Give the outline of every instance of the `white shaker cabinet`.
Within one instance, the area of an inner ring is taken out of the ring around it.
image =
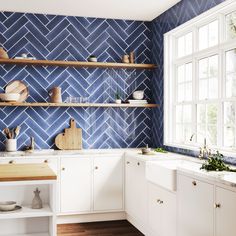
[[[176,213],[177,215],[176,206],[176,194],[172,192],[170,192],[158,186],[151,183],[148,183],[148,223],[149,235],[152,236],[176,236],[177,234],[177,230]]]
[[[119,211],[123,210],[123,155],[118,155],[106,156],[108,155],[101,157],[94,157],[93,170],[93,180],[94,198],[93,196],[94,211]]]
[[[61,157],[61,184],[60,188],[61,196],[61,213],[72,213],[87,212],[91,211],[91,190],[92,170],[91,172],[92,164],[90,157]]]
[[[177,179],[178,197],[178,217],[177,215],[178,235],[181,236],[213,236],[214,234],[214,185],[202,181],[196,180],[186,176],[182,175],[178,175]]]
[[[125,164],[125,206],[126,212],[128,216],[128,220],[131,220],[133,224],[141,230],[142,232],[145,231],[147,223],[147,182],[145,176],[145,161],[142,161],[132,157],[126,157]],[[129,219],[130,216],[133,219]]]
[[[215,208],[216,220],[215,224],[216,228],[216,236],[235,236],[236,234],[235,220],[236,218],[236,192],[231,191],[220,187],[216,187],[216,191],[215,195],[216,197]]]

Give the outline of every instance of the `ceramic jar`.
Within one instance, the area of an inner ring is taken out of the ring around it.
[[[5,144],[5,148],[7,152],[13,152],[17,151],[17,139],[6,139]]]
[[[59,87],[55,87],[53,88],[49,91],[50,101],[50,102],[55,103],[61,103],[62,101],[61,88]]]

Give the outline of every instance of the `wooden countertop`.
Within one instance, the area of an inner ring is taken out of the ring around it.
[[[0,182],[11,181],[24,181],[43,180],[56,180],[57,178],[56,174],[54,173],[48,165],[43,163],[44,164],[4,164],[0,165]]]

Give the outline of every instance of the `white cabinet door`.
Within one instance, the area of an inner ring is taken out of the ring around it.
[[[94,187],[94,211],[112,211],[119,210],[119,211],[123,209],[123,155],[111,155],[113,156],[98,157],[94,157],[94,181],[93,179]]]
[[[134,160],[131,158],[126,157],[125,164],[125,210],[128,215],[133,215],[136,207],[135,205],[135,201],[136,197],[133,190],[134,186],[133,181],[134,183],[135,173],[135,169]]]
[[[61,195],[61,212],[64,213],[82,212],[86,212],[91,210],[91,178],[92,174],[91,167],[92,162],[91,158],[85,158],[77,157],[73,158],[67,157],[63,157],[61,160],[61,189],[60,187]]]
[[[176,224],[177,226],[176,198],[176,194],[168,191],[156,185],[149,183],[148,186],[148,227],[151,233],[151,235],[160,236],[176,236],[177,234],[177,229]]]
[[[178,215],[177,220],[178,224],[178,236],[213,236],[214,234],[214,186],[211,184],[193,179],[182,175],[178,175],[178,183],[177,181],[178,195],[177,197],[178,201]]]
[[[176,194],[162,189],[162,196],[161,200],[163,201],[162,206],[162,222],[161,220],[162,227],[162,231],[161,235],[164,236],[176,236],[177,234],[177,203]]]
[[[218,187],[216,187],[216,236],[235,236],[236,234],[235,220],[236,218],[236,193],[226,189]]]
[[[146,225],[147,221],[147,183],[145,176],[145,161],[140,161],[135,158],[126,158],[126,210],[127,214],[131,216],[134,219],[143,225]]]

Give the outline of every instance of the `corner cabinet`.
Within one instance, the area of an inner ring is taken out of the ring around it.
[[[60,203],[61,206],[60,213],[64,215],[90,213],[100,212],[123,211],[123,155],[106,155],[90,156],[61,157],[61,177],[60,190],[61,194]]]

